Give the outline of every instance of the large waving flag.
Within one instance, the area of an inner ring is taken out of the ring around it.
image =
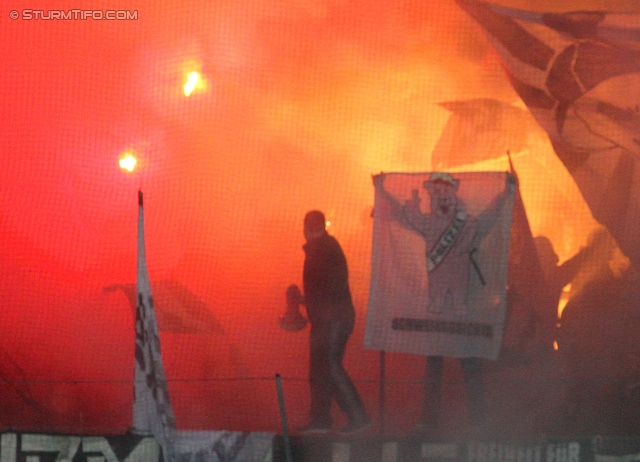
[[[640,14],[620,14],[598,11],[582,11],[559,14],[524,11],[471,0],[457,0],[458,4],[482,26],[489,40],[500,55],[513,86],[539,123],[548,134],[556,153],[574,178],[595,219],[607,227],[621,249],[636,267],[640,268],[640,171],[638,164],[640,155]]]
[[[441,172],[424,173],[391,173],[374,176],[375,194],[372,269],[365,337],[366,348],[419,354],[496,359],[500,352],[507,300],[506,291],[509,244],[513,203],[516,186],[514,177],[504,172],[468,172],[452,174]]]
[[[143,192],[139,192],[138,249],[137,276],[137,305],[135,329],[136,333],[133,420],[133,431],[138,434],[153,435],[163,450],[165,461],[172,461],[174,452],[172,449],[175,429],[175,418],[169,398],[167,381],[161,355],[159,332],[154,308],[146,262],[144,238]]]
[[[514,106],[498,100],[489,98],[477,98],[473,99],[448,101],[438,104],[452,113],[440,136],[431,154],[432,164],[435,170],[446,170],[463,165],[475,163],[504,156],[509,152],[518,152],[522,151],[530,146],[530,134],[535,131],[540,131],[534,118],[526,108]]]
[[[213,315],[211,310],[204,301],[177,280],[164,279],[150,282],[154,296],[154,310],[158,324],[159,331],[164,332],[195,334],[224,334],[224,329]],[[135,316],[138,303],[137,288],[136,284],[114,284],[104,288],[103,292],[112,292],[120,289],[126,296],[130,303]]]

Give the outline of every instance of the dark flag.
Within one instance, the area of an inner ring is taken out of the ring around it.
[[[503,359],[519,359],[530,358],[540,353],[552,351],[555,338],[555,330],[558,321],[557,317],[558,300],[553,300],[547,285],[521,195],[518,188],[515,197],[510,240],[508,272],[507,308],[502,348]]]

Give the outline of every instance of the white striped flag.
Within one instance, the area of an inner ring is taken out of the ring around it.
[[[640,15],[599,11],[582,11],[562,13],[542,13],[510,8],[472,0],[457,0],[458,4],[482,26],[490,42],[500,56],[511,83],[540,125],[545,129],[557,154],[573,177],[595,219],[606,227],[635,267],[640,268],[640,171],[637,164],[640,159]]]
[[[138,434],[151,435],[155,438],[162,449],[165,462],[173,460],[172,438],[176,425],[173,411],[169,398],[168,385],[162,359],[159,334],[147,268],[144,238],[143,194],[139,191],[138,247],[137,272],[137,304],[135,328],[135,362],[133,420],[133,432]]]

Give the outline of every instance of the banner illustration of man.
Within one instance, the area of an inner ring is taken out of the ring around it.
[[[375,176],[376,204],[374,215],[374,237],[370,302],[365,341],[368,348],[446,356],[465,357],[477,356],[495,359],[499,351],[506,299],[505,293],[507,257],[511,214],[515,189],[515,177],[506,173],[483,172],[453,174],[442,172],[420,174],[390,173]],[[421,185],[429,196],[429,207],[424,207],[417,185]]]
[[[511,217],[516,186],[515,176],[505,173],[463,173],[454,175],[443,172],[432,172],[423,174],[381,174],[374,177],[375,190],[374,229],[371,288],[365,345],[370,348],[423,354],[427,356],[422,412],[415,430],[422,434],[437,434],[445,356],[460,357],[467,397],[467,406],[473,436],[486,435],[486,410],[479,358],[496,359],[500,349],[506,306],[506,280]],[[429,209],[423,210],[420,190],[414,187],[421,184],[429,196]],[[409,186],[411,197],[402,202]]]

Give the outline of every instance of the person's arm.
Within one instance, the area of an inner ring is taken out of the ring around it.
[[[517,189],[517,181],[515,176],[507,172],[505,189],[498,194],[489,205],[477,218],[478,230],[476,234],[476,238],[481,239],[488,235],[497,221],[508,198]]]
[[[557,280],[561,282],[563,287],[570,283],[575,277],[580,270],[592,256],[596,253],[599,248],[606,243],[607,235],[603,230],[595,233],[592,241],[587,246],[583,247],[572,257],[557,267],[554,276]]]

